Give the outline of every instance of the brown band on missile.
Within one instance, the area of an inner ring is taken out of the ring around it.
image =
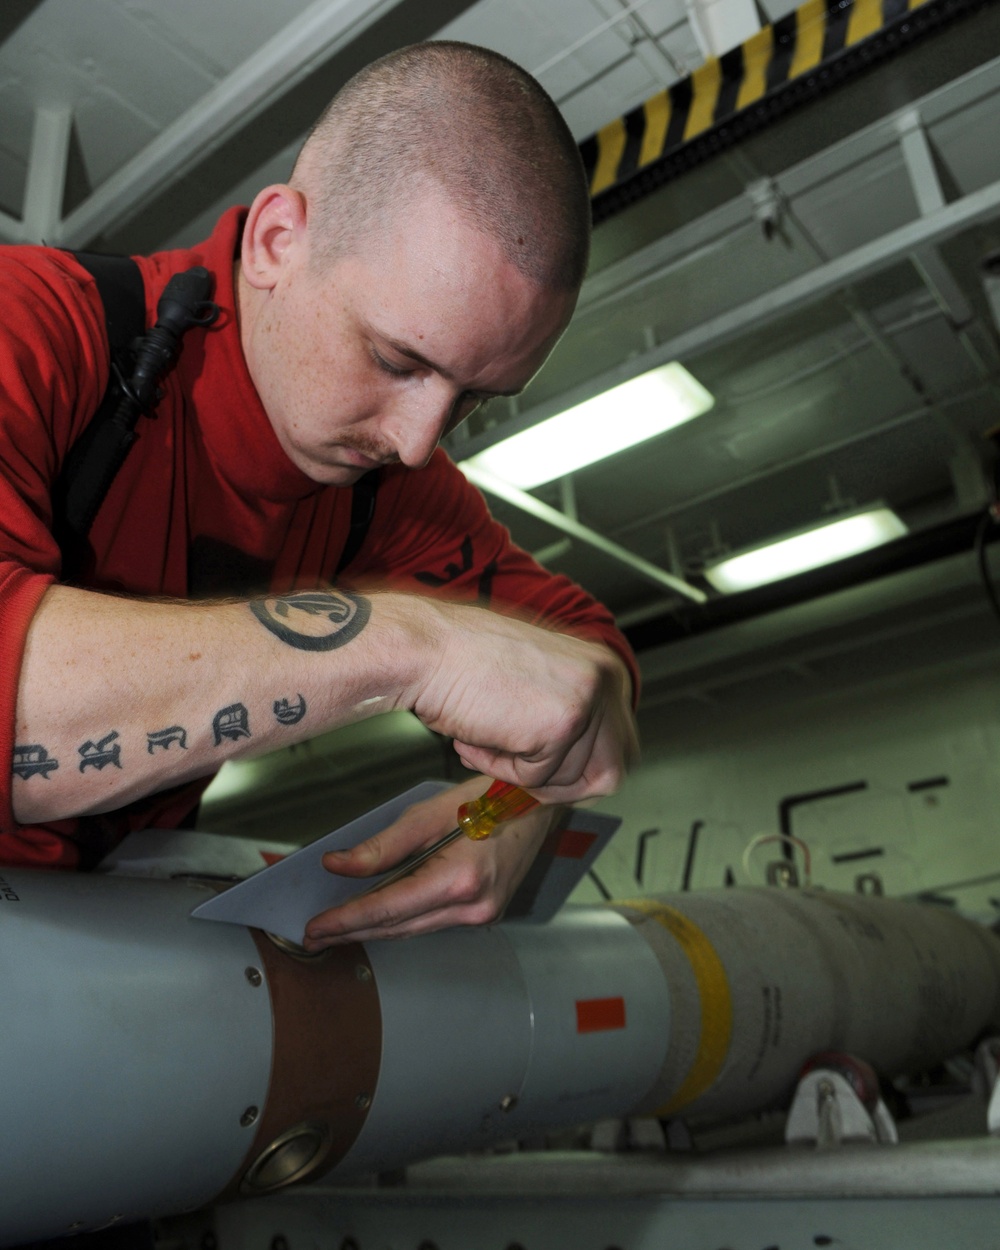
[[[378,990],[364,947],[357,944],[330,948],[318,956],[302,957],[281,948],[264,933],[251,928],[271,1002],[273,1037],[272,1065],[266,1101],[253,1122],[257,1125],[252,1143],[238,1171],[221,1197],[264,1193],[322,1175],[344,1157],[364,1125],[378,1082],[382,1044],[382,1024]]]

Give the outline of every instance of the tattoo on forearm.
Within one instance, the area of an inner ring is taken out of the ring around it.
[[[183,727],[175,725],[158,731],[147,733],[147,752],[152,755],[155,748],[162,748],[168,750],[176,741],[181,749],[187,749],[186,731]]]
[[[81,759],[78,770],[82,773],[87,767],[93,767],[100,771],[110,763],[121,770],[121,747],[117,740],[119,736],[117,731],[112,731],[97,742],[88,740],[77,749]]]
[[[359,634],[368,622],[371,606],[369,600],[360,595],[341,591],[318,591],[314,592],[298,592],[252,601],[249,605],[252,612],[265,627],[287,645],[307,651],[328,651],[343,645]]]
[[[280,724],[288,726],[293,725],[301,721],[304,717],[307,709],[307,705],[303,695],[299,692],[294,703],[287,698],[274,701],[273,706],[274,715]]]
[[[249,726],[248,709],[241,703],[235,703],[219,710],[213,719],[214,746],[220,746],[223,740],[236,741],[241,738],[248,738],[252,736]]]
[[[15,745],[13,753],[12,770],[14,774],[22,779],[27,780],[34,776],[40,775],[48,781],[51,772],[60,768],[58,759],[50,757],[46,748],[37,744]]]

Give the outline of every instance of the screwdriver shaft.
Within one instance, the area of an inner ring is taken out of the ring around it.
[[[407,876],[430,858],[464,834],[472,840],[482,840],[488,838],[497,824],[525,813],[537,805],[538,801],[509,783],[494,781],[484,796],[461,805],[458,812],[459,824],[455,829],[420,852],[407,858],[397,868],[362,892],[359,897],[376,892]]]
[[[408,875],[438,852],[459,838],[464,833],[460,825],[443,837],[428,847],[403,861],[397,868],[362,892],[359,897],[378,891]]]

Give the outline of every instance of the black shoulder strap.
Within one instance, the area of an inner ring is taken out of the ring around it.
[[[138,265],[130,257],[106,255],[78,251],[72,253],[77,262],[92,275],[103,302],[112,361],[124,356],[127,364],[131,362],[131,351],[134,340],[145,332],[145,294],[143,281]]]
[[[93,276],[104,306],[111,361],[111,370],[106,391],[91,421],[69,452],[53,491],[53,529],[62,553],[62,580],[72,580],[85,568],[89,554],[87,532],[121,464],[121,454],[115,455],[103,444],[120,442],[120,434],[112,427],[135,363],[135,346],[145,333],[145,291],[139,267],[131,258],[74,251],[73,256]],[[379,483],[379,469],[363,475],[353,487],[349,532],[334,574],[338,576],[356,556],[371,526]],[[193,320],[189,324],[209,323],[214,313],[201,321]]]
[[[91,449],[112,421],[122,395],[122,383],[132,372],[134,343],[145,331],[145,296],[143,280],[138,265],[129,257],[74,252],[74,257],[93,277],[103,303],[110,351],[111,369],[106,390],[92,419],[70,450],[53,490],[53,531],[62,552],[63,578],[68,581],[79,573],[86,559],[86,533],[80,533],[79,515],[94,516],[112,481],[96,469]]]
[[[380,481],[380,469],[373,469],[361,477],[352,487],[351,515],[348,535],[334,574],[334,578],[340,575],[357,554],[367,534],[374,516],[376,498]]]

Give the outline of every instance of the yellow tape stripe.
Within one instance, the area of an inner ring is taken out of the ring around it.
[[[645,127],[637,165],[641,168],[662,156],[671,114],[671,101],[668,91],[662,91],[644,103]]]
[[[625,150],[627,136],[624,118],[618,118],[597,132],[598,158],[591,185],[591,196],[596,195],[614,184],[618,168]]]
[[[711,128],[714,123],[714,115],[722,79],[719,59],[712,57],[691,74],[692,100],[683,135],[685,141]]]
[[[807,0],[794,11],[795,35],[793,56],[783,81],[790,82],[817,69],[823,62],[823,50],[830,18],[826,0]],[[671,148],[695,138],[714,128],[722,85],[722,69],[718,58],[711,58],[690,75],[690,103],[681,134]],[[760,101],[767,93],[767,71],[776,52],[773,26],[765,26],[742,44],[743,71],[732,113],[736,113]],[[596,133],[591,142],[596,143],[597,155],[589,192],[593,198],[617,184],[628,141],[626,119],[620,116]],[[642,104],[642,133],[636,168],[644,169],[666,155],[667,133],[675,111],[670,90],[660,92]],[[844,48],[853,48],[893,23],[884,20],[881,0],[851,0]],[[910,11],[928,4],[931,0],[906,0]]]
[[[698,988],[701,1010],[701,1025],[697,1054],[683,1082],[668,1103],[656,1110],[654,1115],[665,1116],[692,1102],[709,1089],[719,1075],[728,1053],[732,1032],[732,1002],[730,989],[724,967],[709,939],[692,921],[671,907],[651,899],[638,899],[615,903],[655,919],[676,940],[688,959]]]
[[[881,0],[854,0],[853,6],[848,24],[845,46],[851,46],[881,29],[883,23],[882,19]]]
[[[821,62],[826,22],[826,8],[824,0],[809,0],[795,11],[796,21],[796,41],[795,52],[788,74],[789,80],[816,67]]]
[[[773,34],[771,26],[766,26],[743,44],[744,73],[736,103],[736,109],[740,110],[759,100],[765,94],[767,85],[766,77],[773,50]]]

